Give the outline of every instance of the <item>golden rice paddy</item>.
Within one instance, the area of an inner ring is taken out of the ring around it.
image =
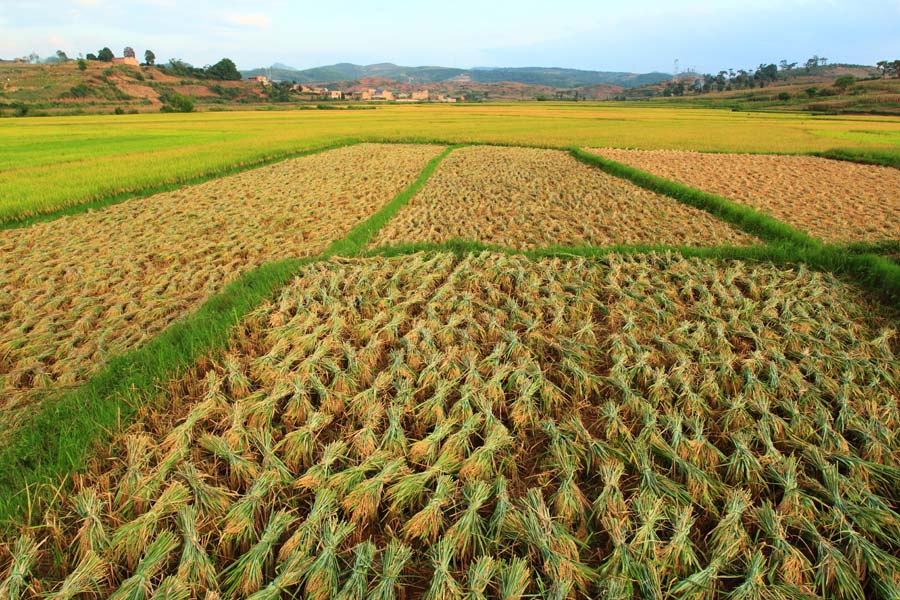
[[[808,156],[755,155],[751,154],[712,154],[667,150],[637,150],[599,149],[593,151],[607,158],[752,206],[815,236],[832,243],[869,242],[900,239],[900,169],[851,163]]]
[[[688,260],[673,255],[610,256],[601,262],[541,260],[484,253],[475,255],[422,254],[393,259],[338,259],[307,266],[279,297],[253,312],[221,358],[200,364],[102,456],[36,527],[5,549],[11,562],[0,588],[8,597],[93,598],[413,599],[550,598],[888,598],[900,595],[900,439],[897,340],[853,289],[831,276],[806,270],[740,262]]]
[[[4,429],[16,422],[36,391],[74,386],[112,357],[145,341],[175,319],[193,309],[241,273],[265,262],[319,253],[332,241],[342,236],[415,180],[427,162],[439,153],[441,147],[421,145],[380,145],[364,144],[289,161],[76,216],[5,232],[0,237],[0,400]]]
[[[521,249],[553,245],[669,244],[676,245],[751,245],[756,239],[702,211],[686,206],[580,163],[563,151],[479,146],[456,150],[441,164],[425,186],[376,237],[372,246],[412,242],[440,242],[458,238],[502,245]]]

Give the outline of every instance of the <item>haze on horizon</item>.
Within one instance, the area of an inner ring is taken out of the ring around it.
[[[682,67],[710,73],[723,68],[745,68],[786,59],[799,62],[816,53],[833,61],[866,64],[900,57],[900,0],[634,0],[626,4],[609,0],[558,0],[552,4],[535,0],[458,0],[441,3],[401,0],[386,3],[346,0],[338,5],[270,0],[195,1],[159,0],[2,0],[0,7],[0,57],[7,59],[35,52],[46,57],[61,49],[72,57],[108,46],[119,56],[126,45],[134,47],[140,58],[147,47],[155,52],[160,63],[178,57],[200,67],[229,56],[242,70],[282,62],[300,69],[339,62],[369,63],[388,62],[412,66],[491,67],[550,66],[613,71],[671,71],[676,57]]]

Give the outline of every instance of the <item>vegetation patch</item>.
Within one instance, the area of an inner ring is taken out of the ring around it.
[[[852,289],[826,273],[733,261],[707,261],[666,254],[561,260],[494,254],[429,253],[397,258],[339,259],[307,265],[280,296],[251,313],[220,360],[201,361],[88,469],[34,527],[5,549],[14,562],[2,588],[62,596],[277,597],[337,598],[852,597],[890,598],[900,592],[897,426],[898,344],[879,317]]]
[[[650,243],[676,245],[753,244],[754,238],[703,212],[581,164],[562,151],[512,147],[474,146],[455,152],[445,161],[421,191],[374,240],[375,245],[403,242],[439,242],[455,239],[467,239],[516,248],[532,248],[553,245],[599,245]]]

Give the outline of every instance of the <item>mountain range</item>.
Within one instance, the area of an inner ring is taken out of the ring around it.
[[[510,82],[559,88],[572,88],[596,85],[611,85],[629,88],[655,84],[671,79],[671,75],[657,72],[641,74],[622,72],[593,71],[562,68],[527,67],[519,68],[495,68],[481,67],[467,69],[433,66],[410,67],[387,63],[360,65],[345,63],[299,70],[281,63],[276,63],[269,68],[260,68],[241,71],[245,77],[267,75],[274,80],[288,80],[300,83],[318,83],[322,84],[368,78],[384,78],[407,84],[423,84],[453,81],[461,82],[488,83]]]

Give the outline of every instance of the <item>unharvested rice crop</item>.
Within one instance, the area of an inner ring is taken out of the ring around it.
[[[668,244],[673,245],[750,245],[755,239],[701,211],[648,191],[583,164],[561,151],[520,148],[471,147],[455,151],[441,165],[423,189],[377,236],[372,245],[395,244],[401,242],[438,242],[459,238],[520,248],[554,245]]]
[[[592,152],[648,172],[750,205],[830,243],[869,242],[900,239],[900,170],[888,167],[858,164],[809,156],[714,154],[667,150],[651,151],[611,149],[599,149]]]
[[[425,164],[441,150],[436,146],[396,146],[360,145],[289,161],[84,214],[16,230],[0,232],[0,409],[4,415],[0,432],[21,417],[17,410],[32,404],[36,391],[75,385],[109,358],[146,340],[248,269],[271,260],[316,254],[375,211],[415,180]]]
[[[852,289],[827,274],[731,261],[709,262],[659,254],[628,258],[614,255],[597,263],[482,255],[421,254],[397,259],[335,260],[308,266],[280,297],[251,314],[222,358],[199,365],[97,462],[43,522],[6,547],[0,586],[17,597],[205,598],[218,597],[341,599],[602,598],[891,598],[900,593],[898,356],[896,342]]]

